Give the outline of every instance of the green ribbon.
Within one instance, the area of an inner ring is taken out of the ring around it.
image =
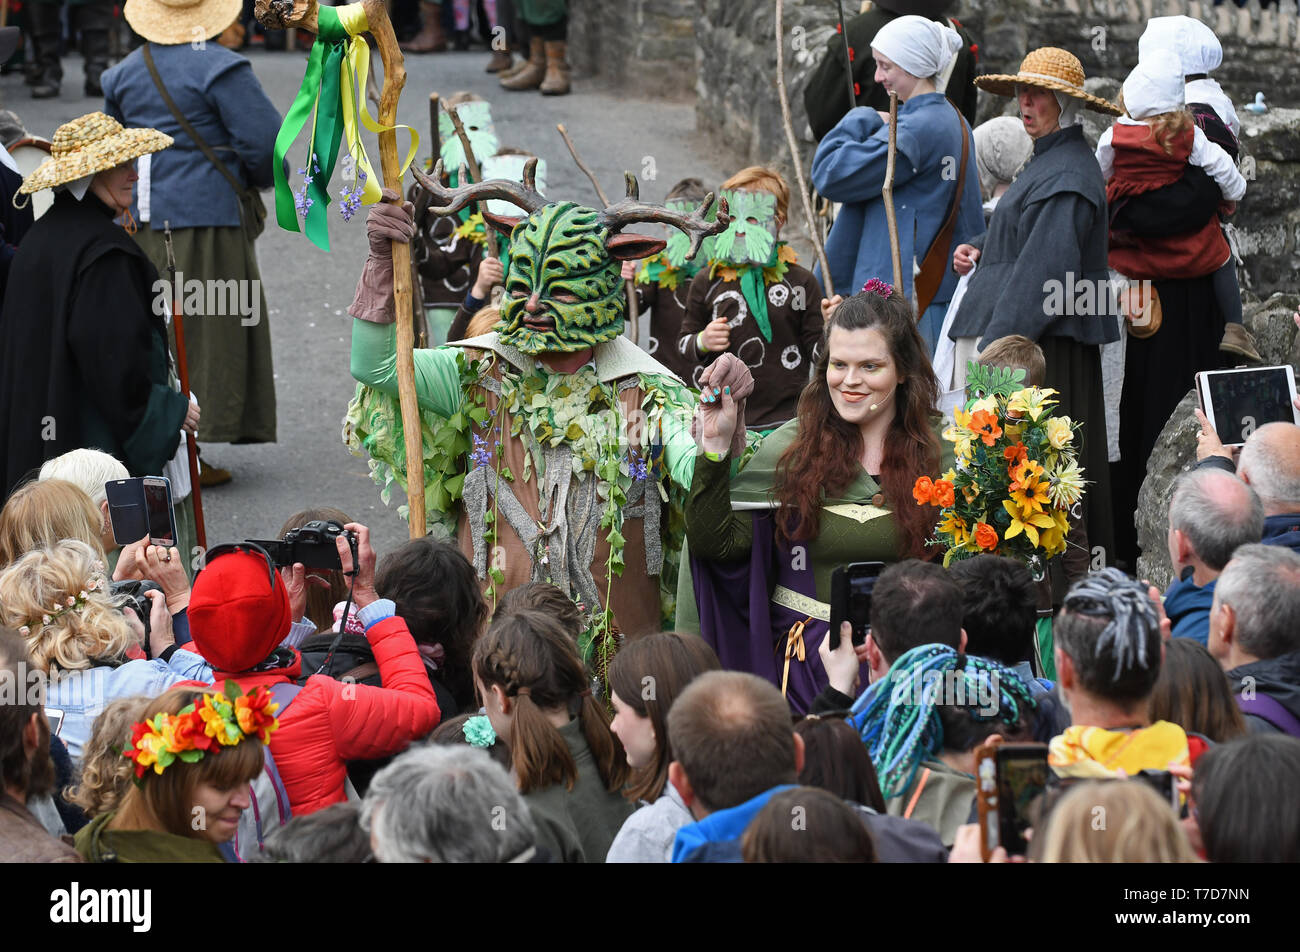
[[[770,343],[772,339],[771,326],[767,306],[766,284],[762,266],[752,265],[745,268],[740,275],[741,292],[756,322],[765,341]]]
[[[273,163],[277,223],[286,230],[299,231],[295,201],[284,171],[285,157],[310,118],[314,117],[307,167],[312,179],[307,190],[314,203],[305,217],[303,230],[309,240],[324,250],[330,250],[326,216],[329,197],[326,187],[334,170],[342,134],[340,67],[348,47],[350,37],[335,8],[322,5],[318,7],[318,35],[310,53],[303,82],[276,137]],[[321,167],[316,173],[313,163]]]

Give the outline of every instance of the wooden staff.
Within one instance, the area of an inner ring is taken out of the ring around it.
[[[809,197],[809,191],[805,178],[797,139],[794,132],[784,70],[783,0],[776,0],[775,9],[776,57],[776,78],[785,134],[796,176],[797,184],[809,231],[809,237],[822,272],[822,285],[827,299],[835,294],[828,262],[820,238],[817,224]],[[852,79],[850,71],[849,83],[851,89]]]
[[[557,124],[557,129],[561,135],[575,163],[591,182],[600,201],[608,208],[610,203],[598,180],[587,165],[582,160],[572,140],[563,124]],[[639,342],[639,309],[635,281],[628,278],[625,282],[625,292],[627,301],[629,336],[634,344]]]
[[[167,265],[173,297],[172,304],[172,314],[177,356],[177,369],[182,393],[188,401],[190,392],[183,322],[182,291],[177,287],[174,251],[169,219],[164,221],[164,230]],[[195,434],[186,432],[186,440],[196,532],[196,540],[203,551],[207,550],[205,527],[201,498],[197,446]]]
[[[466,165],[474,182],[482,182],[482,177],[480,165],[475,155],[467,133],[454,107],[447,106],[444,102],[443,107],[447,112],[450,118],[457,136],[461,142],[465,155]],[[484,226],[486,253],[487,257],[499,258],[499,250],[496,231],[484,220]],[[478,210],[485,210],[485,205]]]
[[[882,192],[887,218],[892,258],[894,286],[900,290],[904,287],[900,245],[893,193],[897,144],[896,135],[898,99],[896,92],[890,91],[890,111],[887,168]]]
[[[413,327],[410,243],[394,240],[392,244],[393,284],[397,322],[397,343],[396,366],[405,445],[410,538],[420,538],[426,534],[426,516],[420,410],[417,401],[413,361],[414,335]],[[384,67],[384,77],[379,103],[379,121],[382,126],[395,127],[397,120],[397,104],[406,80],[403,55],[398,44],[383,0],[360,0]],[[265,28],[304,29],[314,34],[318,33],[317,0],[256,0],[255,15]],[[382,176],[385,188],[396,192],[395,205],[404,202],[396,128],[378,134]]]

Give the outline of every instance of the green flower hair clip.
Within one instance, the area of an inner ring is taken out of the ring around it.
[[[479,715],[467,719],[464,724],[462,730],[467,743],[472,746],[482,748],[488,748],[495,744],[497,737],[488,717],[484,715]]]

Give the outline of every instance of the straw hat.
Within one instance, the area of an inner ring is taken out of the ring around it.
[[[1085,76],[1081,62],[1074,55],[1063,49],[1047,47],[1032,51],[1024,59],[1016,75],[997,74],[977,77],[974,83],[981,88],[998,96],[1015,97],[1017,85],[1032,86],[1066,94],[1080,100],[1090,110],[1117,116],[1123,115],[1123,111],[1117,106],[1104,99],[1087,93],[1083,87]]]
[[[27,194],[75,181],[86,176],[110,169],[144,155],[169,147],[174,142],[171,137],[150,128],[125,129],[114,119],[101,112],[94,112],[65,123],[56,130],[51,147],[51,157],[24,179],[19,190],[20,194]]]
[[[124,16],[131,28],[146,40],[163,45],[172,45],[210,39],[222,33],[241,15],[243,5],[242,0],[127,0],[124,9]]]

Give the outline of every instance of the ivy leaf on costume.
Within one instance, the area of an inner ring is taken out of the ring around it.
[[[721,193],[727,203],[732,217],[728,228],[716,237],[714,243],[714,258],[735,265],[748,263],[766,265],[770,262],[776,243],[776,197],[768,192],[726,190]]]

